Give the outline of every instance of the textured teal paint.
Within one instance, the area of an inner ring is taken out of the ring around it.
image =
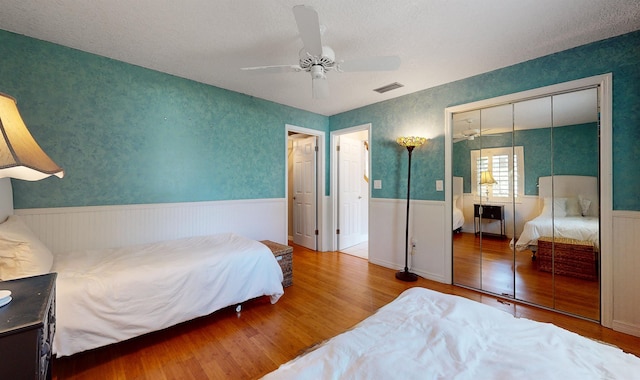
[[[372,179],[383,179],[383,189],[371,191],[373,197],[402,199],[406,194],[406,151],[395,144],[395,137],[414,133],[430,138],[429,144],[414,151],[412,173],[412,199],[444,200],[444,192],[435,192],[435,180],[444,178],[444,108],[451,106],[600,74],[613,72],[613,205],[616,210],[640,210],[640,144],[640,31],[579,47],[337,115],[328,118],[51,44],[0,31],[0,90],[17,98],[25,121],[40,144],[68,173],[63,180],[52,178],[34,183],[14,181],[16,208],[22,208],[279,197],[284,195],[284,124],[288,123],[318,130],[332,131],[367,123],[372,123]],[[225,133],[254,133],[262,140],[233,145]],[[166,166],[156,165],[157,159]]]
[[[0,90],[17,98],[22,115],[34,136],[48,154],[65,169],[65,179],[51,178],[37,182],[13,180],[15,208],[23,208],[154,203],[285,197],[285,123],[328,132],[328,117],[315,114],[71,49],[6,32],[0,31]]]
[[[577,125],[553,129],[553,174],[558,175],[573,175],[598,176],[599,172],[599,149],[597,123]]]
[[[430,200],[444,200],[444,192],[435,192],[435,180],[444,178],[444,133],[444,108],[596,75],[613,72],[613,205],[616,210],[640,210],[640,157],[640,67],[640,31],[617,37],[597,42],[422,91],[330,117],[330,129],[334,131],[366,123],[372,123],[372,158],[371,179],[382,179],[383,186],[382,190],[372,190],[372,197],[401,199],[406,192],[406,178],[399,148],[392,142],[396,137],[411,132],[432,138],[437,136],[429,147],[421,148],[422,152],[416,151],[414,165],[412,169],[412,198]],[[418,179],[414,188],[413,177]]]
[[[463,177],[464,192],[471,193],[471,170],[470,151],[489,148],[516,146],[522,146],[524,151],[524,189],[525,195],[538,195],[538,178],[542,176],[557,175],[577,175],[598,176],[598,150],[597,125],[593,123],[555,128],[546,128],[527,130],[477,137],[473,140],[461,141],[453,145],[453,164],[452,171],[454,176]]]

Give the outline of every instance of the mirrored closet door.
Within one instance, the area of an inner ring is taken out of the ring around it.
[[[600,316],[599,255],[599,189],[598,90],[594,87],[461,112],[453,114],[453,147],[452,151],[453,195],[453,283],[595,320]]]

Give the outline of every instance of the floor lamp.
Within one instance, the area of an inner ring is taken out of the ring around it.
[[[407,148],[408,154],[408,165],[407,188],[406,222],[405,229],[405,263],[404,270],[396,273],[395,277],[400,280],[409,282],[412,281],[416,281],[418,277],[416,274],[409,272],[408,265],[408,242],[409,220],[410,192],[411,166],[412,151],[426,142],[426,138],[412,136],[410,137],[400,137],[396,140],[399,145]]]

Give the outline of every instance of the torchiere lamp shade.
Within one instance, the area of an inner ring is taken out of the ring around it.
[[[54,175],[60,178],[64,177],[64,172],[41,148],[30,133],[21,117],[17,107],[17,102],[13,97],[0,93],[0,130],[2,134],[0,141],[0,177],[8,177],[30,181],[36,181]]]
[[[427,139],[423,137],[411,136],[407,137],[397,137],[396,142],[400,145],[404,147],[418,147],[422,145],[426,142]]]

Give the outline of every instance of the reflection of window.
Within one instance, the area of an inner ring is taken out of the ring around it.
[[[524,155],[522,146],[517,146],[512,148],[508,147],[500,148],[494,148],[471,151],[471,164],[472,192],[477,196],[489,194],[489,199],[499,200],[501,199],[506,200],[510,199],[512,195],[516,198],[523,195],[524,183],[524,168],[523,161]],[[496,183],[491,185],[480,185],[480,180],[482,171],[490,171],[495,179]]]

